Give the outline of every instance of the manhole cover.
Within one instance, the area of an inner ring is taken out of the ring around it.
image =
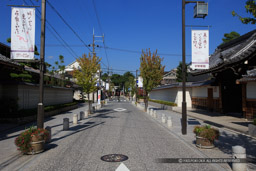
[[[107,154],[109,155],[102,156],[101,159],[102,160],[106,162],[121,162],[127,160],[128,160],[128,156],[127,156],[120,154]]]
[[[125,111],[127,109],[121,108],[118,108],[114,109],[114,111],[121,112],[121,111]]]

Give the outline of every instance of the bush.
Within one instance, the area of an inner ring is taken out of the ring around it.
[[[44,141],[46,141],[49,137],[50,136],[49,131],[45,130],[47,129],[43,129],[32,127],[30,127],[30,128],[21,133],[15,140],[15,144],[21,152],[26,153],[32,150],[31,144],[32,138],[33,136],[37,138],[40,136],[42,136]]]
[[[60,105],[47,106],[44,108],[45,112],[47,112],[51,111],[65,107],[72,106],[78,104],[78,102],[71,102],[73,103],[59,104]]]
[[[139,95],[136,97],[139,99],[145,99],[145,96]]]
[[[203,126],[195,126],[193,131],[196,135],[197,136],[205,138],[209,140],[209,141],[213,141],[217,139],[218,139],[219,135],[219,130],[214,128],[210,128],[212,127],[209,125],[205,125]]]
[[[9,111],[1,112],[1,115],[0,116],[4,118],[12,118],[23,117],[32,116],[37,114],[37,108],[32,108],[34,109],[24,109],[17,111],[18,110],[13,111]],[[77,102],[73,102],[71,103],[61,104],[57,105],[47,106],[44,107],[44,111],[47,112],[62,108],[75,105],[79,103]],[[8,103],[8,105],[12,105],[15,106],[15,105],[14,101],[13,103]],[[12,110],[16,109],[18,108],[13,107]],[[2,104],[1,107],[2,109]]]
[[[155,100],[149,99],[149,101],[157,103],[166,105],[171,106],[177,106],[177,104],[173,102],[164,101],[160,100]]]

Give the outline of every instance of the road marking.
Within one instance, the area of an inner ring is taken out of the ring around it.
[[[130,171],[122,162],[115,171]]]
[[[123,108],[117,108],[115,109],[114,110],[114,111],[118,111],[119,112],[127,110]]]

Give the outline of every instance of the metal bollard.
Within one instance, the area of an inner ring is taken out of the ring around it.
[[[51,127],[49,126],[48,125],[45,129],[49,132],[49,136],[47,140],[46,139],[46,143],[49,143],[51,140]]]
[[[84,112],[82,111],[80,111],[80,120],[83,120],[84,118]]]
[[[94,105],[92,108],[92,113],[95,113],[96,110]]]
[[[78,122],[78,116],[79,115],[75,114],[73,116],[73,124],[77,124]]]
[[[246,159],[246,149],[241,146],[232,146],[232,154],[233,152],[232,157],[235,159]],[[246,171],[247,169],[246,163],[232,163],[232,170],[235,171]]]
[[[166,117],[163,113],[162,116],[162,123],[166,123]]]
[[[84,114],[84,118],[88,118],[88,111],[85,111]]]
[[[63,121],[63,130],[68,130],[69,128],[69,118],[64,118]]]
[[[170,116],[169,115],[167,122],[168,127],[171,128],[172,126],[172,121]]]

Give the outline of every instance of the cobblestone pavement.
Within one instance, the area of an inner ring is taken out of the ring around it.
[[[217,116],[214,121],[210,123],[212,127],[217,127],[220,131],[220,135],[219,139],[215,143],[216,148],[210,149],[202,149],[195,147],[195,136],[193,132],[194,125],[202,125],[209,124],[207,121],[198,119],[196,119],[201,117],[198,114],[197,118],[189,117],[186,119],[188,120],[187,125],[187,134],[182,136],[181,129],[181,120],[182,114],[178,113],[168,110],[162,110],[153,106],[148,107],[156,110],[157,118],[154,118],[148,114],[146,114],[147,116],[158,124],[164,127],[181,139],[189,145],[195,148],[205,155],[206,158],[232,158],[232,146],[238,145],[244,147],[246,150],[247,157],[256,161],[256,138],[247,135],[227,128],[223,126],[218,124]],[[167,128],[167,124],[163,124],[161,120],[162,115],[172,118],[172,128]],[[256,165],[251,163],[247,164],[249,170],[256,170]],[[231,164],[219,164],[227,170],[231,170]],[[139,109],[143,111],[144,104],[138,104]],[[209,120],[211,119],[206,119]]]
[[[65,117],[69,117],[72,123],[72,115],[86,109],[84,107],[50,118],[44,125],[52,127],[52,142],[46,146],[46,150],[42,153],[35,155],[16,155],[18,154],[13,143],[15,137],[19,134],[21,130],[4,135],[6,137],[0,141],[1,149],[1,158],[0,170],[41,170],[86,170],[91,171],[95,170],[99,171],[104,170],[115,170],[120,164],[120,162],[105,162],[101,160],[102,156],[108,154],[125,154],[129,159],[123,162],[129,169],[138,171],[143,170],[157,171],[176,170],[223,170],[223,167],[217,164],[198,164],[200,163],[191,164],[167,163],[163,164],[154,162],[158,158],[201,158],[205,157],[203,153],[194,148],[167,129],[148,116],[142,111],[138,109],[129,102],[121,98],[121,102],[111,101],[105,106],[92,115],[88,119],[80,120],[77,125],[70,124],[70,129],[67,131],[63,131],[62,120]]]

